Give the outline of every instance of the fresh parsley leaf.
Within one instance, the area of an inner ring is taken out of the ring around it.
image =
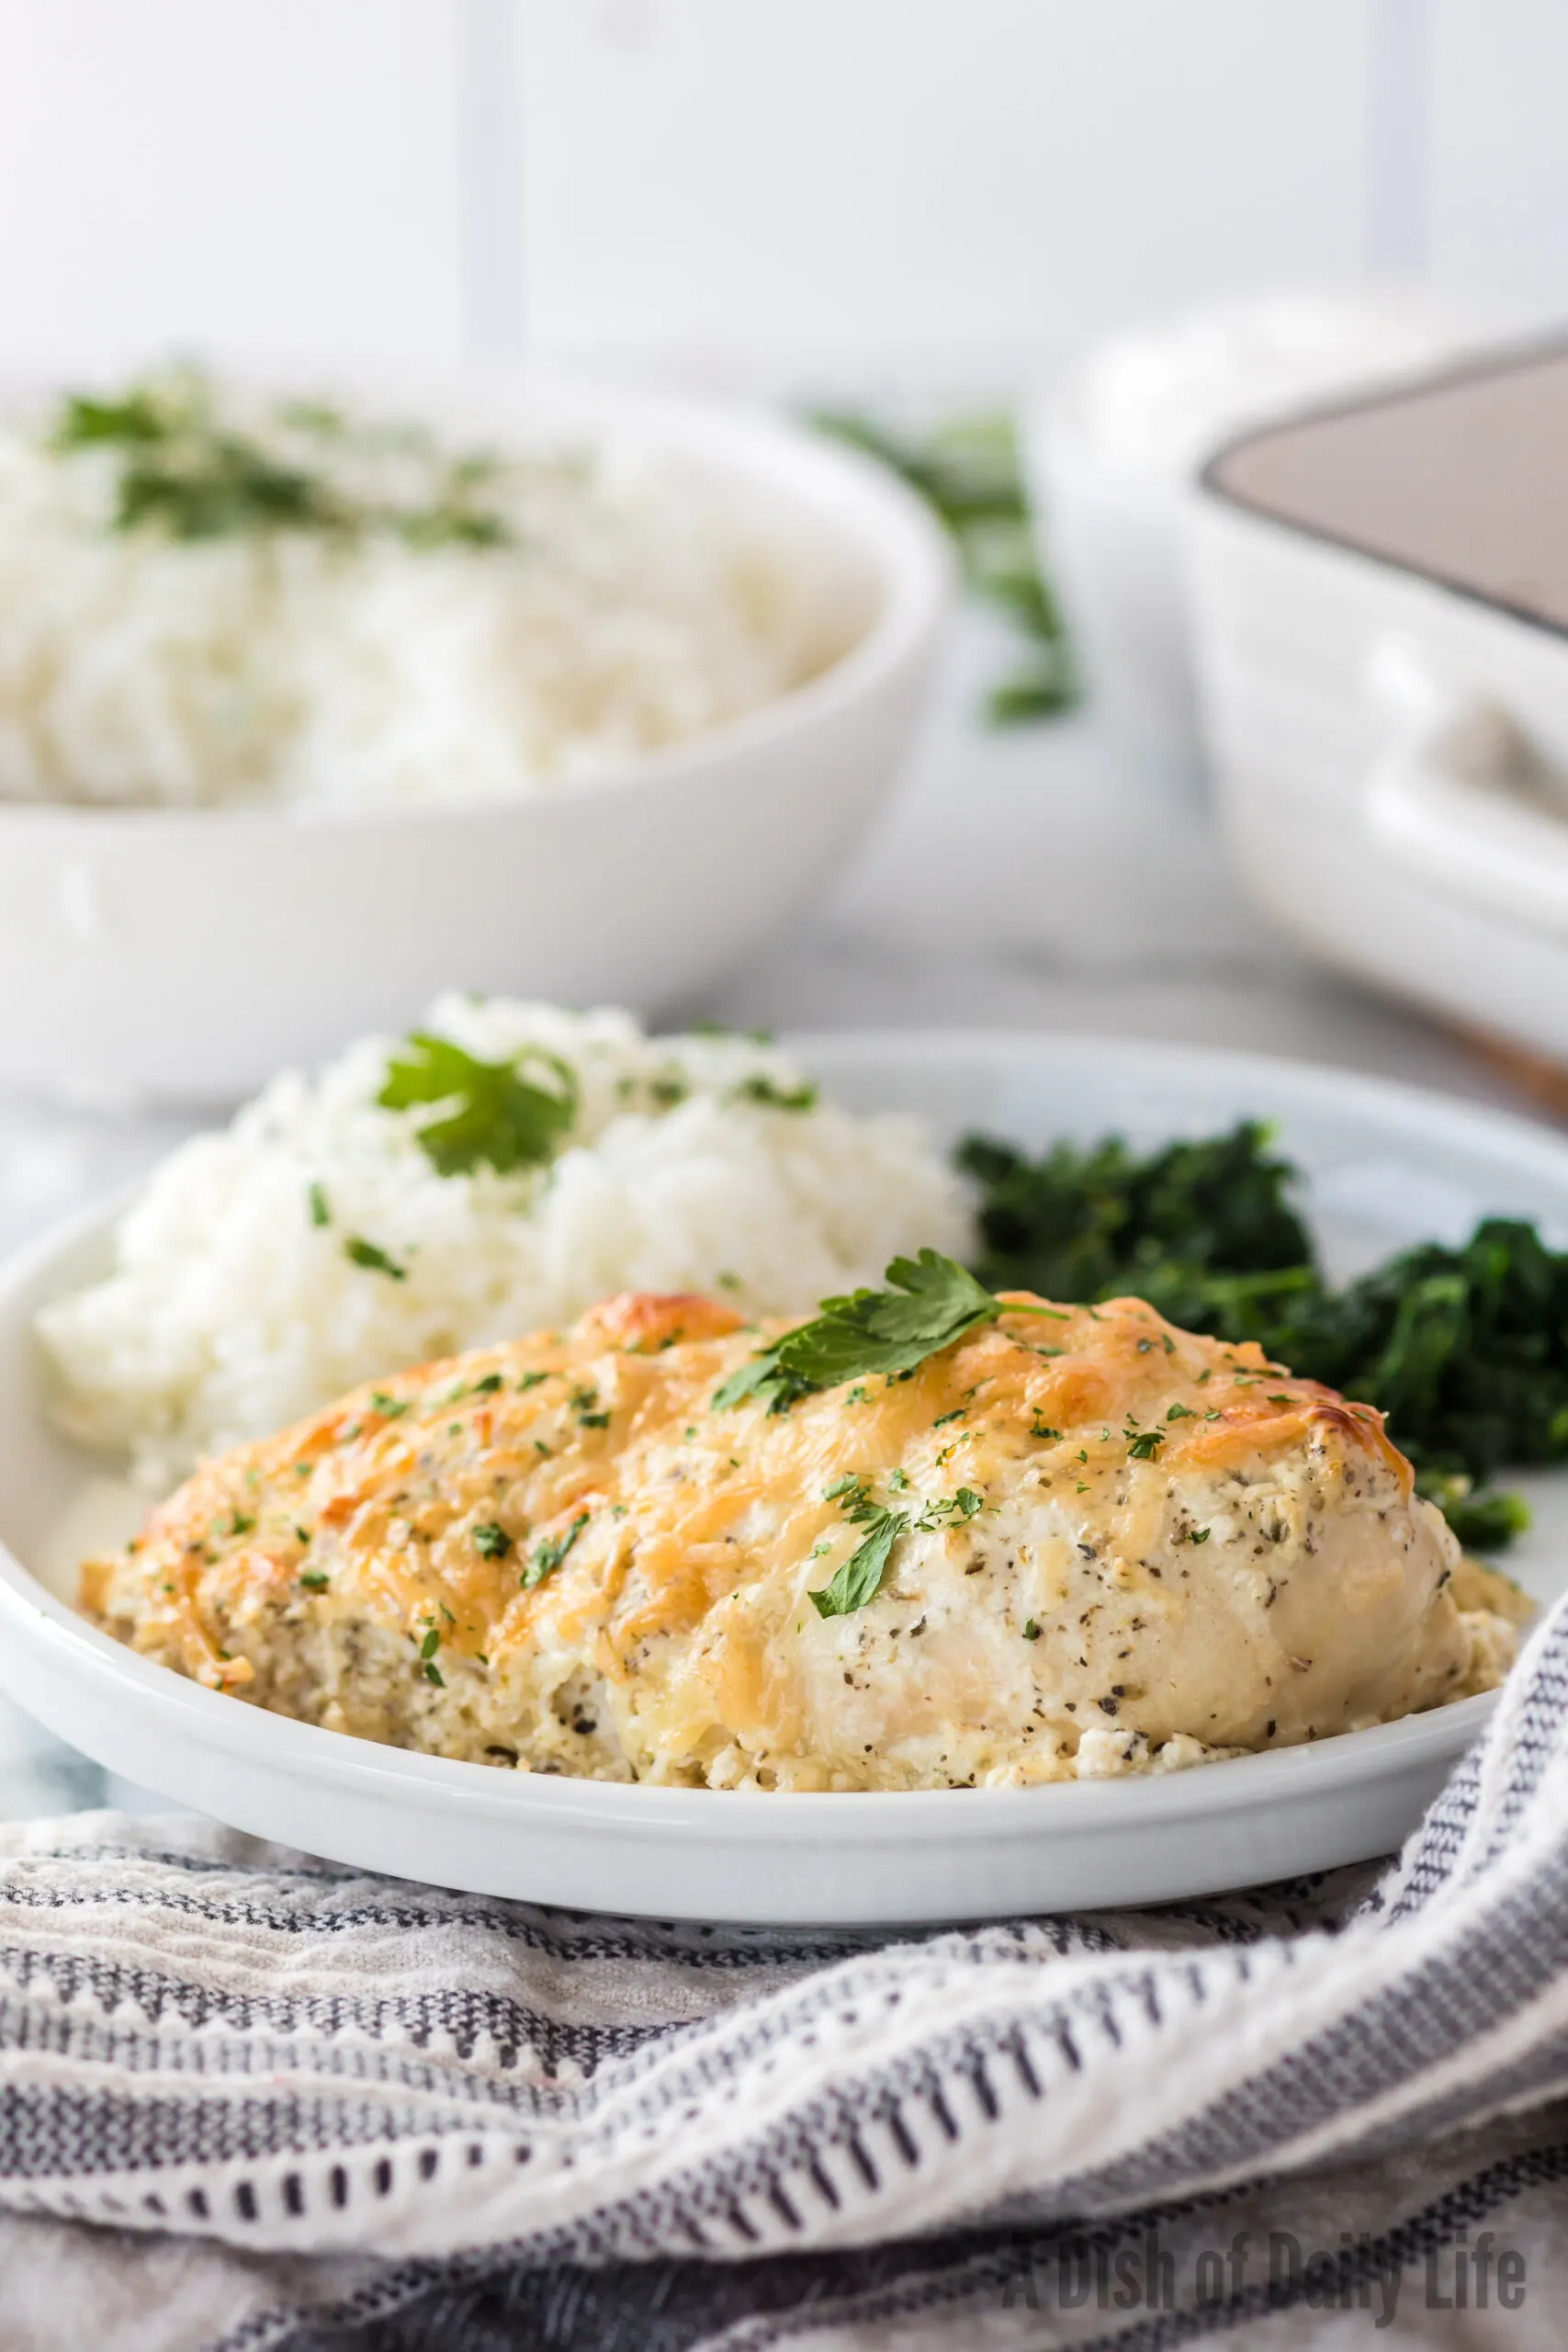
[[[573,1124],[579,1102],[578,1083],[568,1063],[541,1048],[528,1047],[513,1062],[490,1062],[477,1058],[448,1039],[418,1031],[407,1039],[408,1051],[391,1060],[377,1102],[391,1110],[423,1104],[448,1105],[446,1114],[415,1127],[417,1140],[441,1176],[469,1173],[483,1164],[502,1174],[547,1162]]]
[[[375,1272],[399,1282],[407,1279],[407,1270],[393,1260],[379,1246],[358,1235],[352,1235],[344,1239],[344,1254],[353,1263],[364,1270]]]
[[[217,1518],[211,1522],[211,1533],[217,1537],[241,1537],[254,1531],[256,1523],[254,1517],[234,1509]]]
[[[814,1607],[822,1618],[852,1613],[869,1603],[879,1589],[895,1542],[912,1524],[908,1511],[894,1511],[875,1501],[860,1476],[852,1473],[840,1476],[825,1492],[825,1499],[838,1500],[844,1516],[852,1525],[865,1526],[870,1532],[839,1568],[825,1588],[808,1593]]]
[[[512,1547],[512,1539],[499,1524],[494,1522],[485,1522],[475,1525],[471,1532],[474,1547],[483,1558],[494,1560],[504,1557]]]
[[[324,1188],[319,1182],[313,1182],[308,1186],[307,1200],[310,1221],[313,1227],[323,1227],[331,1222],[331,1209]]]
[[[400,1418],[409,1410],[408,1400],[396,1398],[378,1389],[372,1389],[369,1400],[371,1408],[385,1419],[390,1419]]]
[[[420,1656],[423,1660],[428,1660],[434,1656],[440,1645],[441,1634],[437,1628],[432,1626],[426,1631],[420,1647]]]
[[[894,1375],[912,1371],[927,1359],[1005,1313],[1035,1311],[1029,1307],[1006,1306],[957,1262],[927,1247],[914,1260],[897,1258],[886,1268],[887,1291],[863,1290],[822,1301],[818,1315],[766,1346],[722,1384],[711,1401],[722,1408],[755,1396],[778,1414],[805,1396],[873,1373]]]
[[[908,1526],[908,1515],[871,1505],[869,1511],[852,1516],[872,1519],[871,1532],[844,1561],[825,1588],[809,1592],[809,1599],[822,1618],[851,1614],[870,1603],[879,1589],[895,1543]]]
[[[330,1581],[328,1575],[324,1571],[317,1570],[306,1570],[299,1574],[298,1580],[302,1587],[310,1591],[320,1591],[327,1589]]]
[[[1132,1459],[1151,1461],[1157,1460],[1159,1453],[1166,1441],[1164,1431],[1160,1430],[1128,1430],[1123,1433],[1127,1436],[1129,1455]]]
[[[578,1515],[565,1532],[558,1537],[542,1542],[535,1550],[520,1578],[520,1589],[531,1589],[560,1566],[573,1547],[583,1528],[588,1525],[590,1514],[585,1512]]]

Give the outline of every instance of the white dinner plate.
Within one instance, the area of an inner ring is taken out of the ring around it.
[[[784,1924],[951,1921],[1187,1897],[1370,1857],[1395,1848],[1484,1721],[1492,1700],[1476,1698],[1365,1732],[1160,1777],[996,1790],[801,1794],[672,1790],[533,1776],[412,1754],[283,1719],[198,1686],[119,1645],[73,1613],[73,1563],[85,1547],[129,1532],[127,1492],[48,1428],[30,1322],[39,1302],[104,1269],[113,1216],[103,1211],[36,1247],[0,1274],[0,1679],[24,1708],[110,1770],[244,1829],[349,1864],[469,1890],[635,1916]],[[1402,1087],[1285,1062],[1114,1041],[937,1033],[807,1038],[795,1049],[832,1095],[853,1107],[915,1111],[944,1144],[974,1126],[1029,1147],[1120,1131],[1140,1148],[1260,1114],[1307,1177],[1307,1204],[1330,1266],[1344,1274],[1409,1241],[1461,1238],[1477,1216],[1499,1211],[1539,1220],[1558,1247],[1568,1241],[1568,1142],[1520,1121]],[[1568,1474],[1519,1479],[1537,1507],[1537,1525],[1508,1563],[1540,1601],[1568,1584]]]

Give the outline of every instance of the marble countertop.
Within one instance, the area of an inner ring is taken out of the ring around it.
[[[955,634],[910,773],[867,842],[797,933],[693,1010],[724,1022],[784,1030],[852,1026],[1013,1026],[1206,1044],[1325,1062],[1448,1090],[1518,1112],[1532,1107],[1502,1073],[1421,1016],[1324,971],[1249,910],[1228,876],[1203,798],[1189,781],[1127,766],[1089,712],[998,733],[974,717],[999,648],[984,616],[969,616]],[[0,1099],[0,1251],[10,1251],[68,1213],[132,1179],[201,1121],[173,1114],[115,1117],[44,1103]],[[96,1769],[0,1700],[0,1817],[32,1817],[120,1799]]]

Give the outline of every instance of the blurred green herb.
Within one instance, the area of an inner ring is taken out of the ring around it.
[[[1417,1472],[1417,1490],[1438,1506],[1458,1540],[1466,1550],[1494,1553],[1506,1549],[1530,1525],[1530,1510],[1518,1495],[1499,1489],[1472,1492],[1473,1481],[1467,1474],[1448,1474],[1427,1469]]]
[[[975,1271],[989,1288],[1028,1287],[1051,1297],[1092,1301],[1134,1292],[1182,1327],[1258,1342],[1269,1358],[1385,1411],[1393,1436],[1416,1466],[1420,1488],[1442,1509],[1463,1544],[1501,1551],[1529,1521],[1518,1497],[1481,1488],[1506,1464],[1568,1461],[1568,1255],[1551,1252],[1529,1224],[1489,1218],[1459,1249],[1423,1243],[1337,1289],[1320,1272],[1308,1231],[1290,1201],[1295,1170],[1270,1150],[1268,1129],[1249,1121],[1225,1134],[1137,1157],[1116,1136],[1085,1148],[1063,1143],[1037,1159],[986,1137],[969,1136],[956,1157],[980,1188],[983,1252]]]
[[[954,538],[965,583],[972,594],[998,612],[1020,639],[1020,660],[987,697],[988,716],[999,726],[1037,719],[1068,709],[1078,697],[1078,684],[1065,626],[1053,592],[1039,565],[1012,419],[1003,413],[959,418],[922,433],[902,431],[858,412],[823,410],[812,416],[818,429],[874,457],[899,474],[926,500]]]
[[[417,428],[355,427],[335,411],[311,401],[280,401],[252,427],[222,416],[211,382],[198,368],[172,368],[150,376],[116,397],[68,394],[62,401],[46,435],[47,446],[63,458],[85,451],[112,452],[118,458],[114,523],[121,532],[152,529],[175,541],[195,541],[286,530],[348,537],[380,530],[400,537],[411,548],[496,547],[510,541],[508,526],[482,497],[497,469],[483,454],[446,457]],[[410,500],[379,500],[354,493],[322,467],[327,450],[363,458],[397,446],[424,456],[426,492]]]
[[[815,1107],[818,1099],[818,1089],[808,1081],[789,1088],[784,1087],[766,1074],[757,1073],[749,1076],[738,1083],[734,1091],[735,1098],[739,1101],[790,1112],[806,1112]]]

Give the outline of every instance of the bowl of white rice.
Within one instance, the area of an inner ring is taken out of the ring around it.
[[[231,1101],[359,1031],[404,1028],[443,987],[658,1009],[680,1004],[788,922],[853,843],[897,771],[918,712],[950,585],[946,542],[919,503],[874,465],[768,414],[551,381],[307,397],[168,370],[136,383],[13,400],[0,425],[0,1081],[111,1100]]]

